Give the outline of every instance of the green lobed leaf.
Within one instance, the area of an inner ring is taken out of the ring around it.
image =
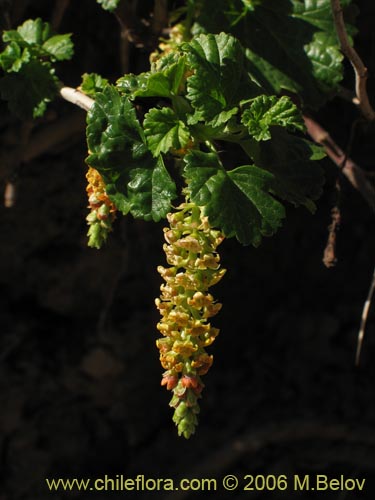
[[[324,175],[322,169],[317,161],[325,156],[324,149],[306,140],[290,134],[284,129],[277,128],[273,131],[272,140],[267,142],[253,142],[249,147],[245,148],[256,164],[272,173],[275,179],[274,191],[277,196],[297,206],[303,205],[311,211],[315,212],[315,200],[321,195],[324,182]]]
[[[172,148],[177,150],[185,147],[190,139],[190,133],[187,127],[177,116],[171,108],[164,107],[160,109],[152,108],[145,116],[143,126],[149,149],[154,156],[158,156],[161,152],[166,153]]]
[[[234,236],[243,244],[259,245],[263,236],[270,236],[280,227],[285,214],[284,206],[271,195],[275,180],[272,174],[254,165],[241,166],[229,171],[225,170],[216,154],[193,151],[185,157],[186,165],[184,171],[187,181],[191,199],[200,206],[204,206],[204,212],[209,218],[211,226],[220,228],[228,238]]]
[[[137,118],[135,110],[130,100],[125,96],[121,96],[114,86],[108,85],[101,92],[97,93],[95,103],[88,113],[87,122],[87,140],[90,153],[86,161],[100,172],[106,184],[107,193],[118,209],[125,213],[131,212],[135,217],[156,221],[165,216],[170,208],[171,200],[176,196],[175,185],[160,158],[153,158],[148,150],[143,130]]]
[[[53,61],[57,61],[70,59],[73,54],[73,44],[71,40],[71,34],[65,34],[57,35],[53,33],[49,24],[39,18],[35,20],[29,19],[15,30],[3,31],[3,41],[9,44],[2,53],[5,57],[20,58],[22,54],[28,53],[28,61],[32,58],[37,59],[43,58],[43,62],[47,58]],[[9,62],[5,71],[18,71],[18,69],[9,68]]]
[[[31,57],[30,51],[26,48],[22,49],[16,42],[10,42],[6,47],[2,53],[0,53],[0,64],[5,72],[18,72],[22,67],[22,66],[30,61]]]
[[[147,221],[148,220],[158,221],[165,216],[170,211],[171,201],[176,198],[176,187],[167,170],[160,155],[152,165],[152,168],[143,167],[133,169],[130,173],[130,181],[128,184],[128,192],[132,215],[137,218],[142,218]]]
[[[51,29],[49,23],[43,21],[39,18],[33,20],[31,19],[27,20],[20,26],[15,30],[8,30],[4,32],[3,37],[3,41],[6,42],[14,41],[20,43],[24,43],[31,45],[42,45],[51,35]]]
[[[291,99],[286,96],[279,97],[273,96],[260,95],[251,101],[250,106],[243,112],[241,120],[243,124],[247,127],[250,134],[258,141],[263,141],[271,139],[271,126],[280,126],[288,129],[295,130],[305,131],[305,127],[301,113]]]
[[[114,11],[118,6],[120,0],[97,0],[97,3],[101,5],[103,9],[110,11]]]
[[[171,98],[179,93],[183,82],[186,69],[186,58],[182,56],[177,58],[175,57],[162,58],[168,59],[168,63],[154,71],[146,72],[139,75],[129,74],[122,77],[117,81],[117,86],[120,91],[131,98],[140,97],[162,97]]]
[[[17,73],[9,73],[0,79],[0,92],[1,98],[7,101],[10,110],[22,119],[28,119],[42,116],[46,108],[46,104],[53,99],[57,91],[57,86],[56,79],[48,64],[43,64],[38,61],[33,60],[22,66],[22,70]]]
[[[134,99],[137,92],[143,89],[147,89],[147,82],[149,78],[149,72],[145,72],[137,75],[130,73],[125,75],[117,80],[116,86],[119,91],[130,99]]]
[[[55,35],[50,38],[43,43],[42,47],[52,58],[52,60],[56,60],[60,61],[65,60],[69,60],[73,55],[74,48],[73,44],[71,40],[71,34],[63,34],[59,35]]]
[[[232,0],[230,9],[226,0],[206,0],[202,5],[197,21],[196,31],[218,32],[222,30],[231,32],[240,40],[245,49],[251,75],[269,94],[278,94],[284,90],[290,91],[300,95],[307,106],[318,107],[327,99],[327,93],[335,91],[343,76],[342,57],[331,14],[330,0],[264,0],[254,5],[244,13],[242,1]],[[354,33],[354,28],[347,22],[348,33]],[[350,4],[350,0],[346,0],[342,3],[345,8]]]
[[[194,74],[187,79],[187,96],[196,112],[194,118],[189,122],[194,123],[203,120],[214,126],[219,126],[229,120],[238,110],[238,104],[240,100],[253,97],[259,92],[255,85],[251,82],[245,69],[245,59],[243,50],[239,41],[232,36],[224,33],[217,35],[199,35],[190,42],[182,45],[182,49],[187,55],[188,61]]]
[[[87,138],[90,154],[87,160],[90,165],[98,169],[101,173],[114,168],[120,168],[128,163],[142,161],[147,152],[142,128],[138,121],[134,107],[127,97],[121,96],[113,86],[108,85],[102,92],[97,93],[95,102],[87,116]]]
[[[54,35],[51,30],[50,25],[39,18],[35,20],[27,20],[15,30],[4,31],[3,40],[7,44],[0,56],[0,65],[7,74],[0,81],[0,92],[3,99],[8,102],[9,109],[21,118],[27,119],[40,116],[44,113],[47,103],[57,95],[58,81],[55,75],[55,71],[51,63],[60,60],[69,59],[73,53],[73,45],[70,39],[71,34],[59,35]]]
[[[103,91],[104,87],[109,83],[107,79],[95,73],[86,73],[82,75],[82,82],[80,86],[81,91],[87,95],[93,97],[95,97],[97,93]]]

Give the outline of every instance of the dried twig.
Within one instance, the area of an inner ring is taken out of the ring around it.
[[[361,169],[351,158],[347,158],[345,154],[342,150],[333,140],[326,130],[321,127],[318,123],[308,116],[304,116],[304,120],[308,133],[313,140],[323,146],[327,154],[331,159],[341,170],[343,174],[353,186],[363,197],[367,202],[373,211],[375,212],[375,191],[374,187],[367,177],[366,172]]]
[[[331,223],[328,228],[329,233],[327,243],[324,252],[323,261],[324,265],[328,268],[334,267],[337,261],[336,254],[336,238],[340,227],[341,215],[340,210],[337,203],[331,210]],[[338,185],[336,189],[339,189]]]
[[[343,12],[340,0],[331,0],[331,5],[335,27],[340,43],[342,52],[348,59],[352,65],[355,73],[356,84],[355,88],[357,97],[359,102],[358,104],[365,118],[369,120],[375,120],[375,113],[369,101],[366,87],[367,75],[367,69],[355,49],[350,44],[343,17]]]
[[[371,302],[375,289],[375,268],[372,279],[367,298],[363,308],[361,322],[359,331],[358,336],[357,346],[356,359],[356,365],[359,366],[360,357],[365,331],[367,320]]]
[[[16,187],[14,182],[12,181],[8,181],[5,188],[4,193],[4,206],[7,208],[11,208],[14,206],[16,197]]]

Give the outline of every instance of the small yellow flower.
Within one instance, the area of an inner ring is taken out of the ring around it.
[[[199,346],[195,345],[190,341],[184,341],[176,340],[173,345],[173,350],[181,356],[184,357],[190,357],[193,353],[197,351],[198,347]]]

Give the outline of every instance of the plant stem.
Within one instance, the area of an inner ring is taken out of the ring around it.
[[[361,322],[359,331],[358,336],[356,356],[355,362],[357,367],[359,364],[361,351],[364,337],[367,320],[371,302],[375,289],[375,268],[372,279],[367,298],[363,307]]]
[[[336,144],[327,131],[311,118],[305,115],[304,116],[304,120],[308,133],[314,141],[322,145],[330,158],[341,170],[341,171],[356,190],[359,191],[362,196],[366,201],[375,213],[375,189],[367,177],[366,172],[361,169],[352,159],[347,157],[340,147]]]
[[[90,110],[95,101],[91,98],[77,89],[63,86],[60,90],[61,97],[71,103],[80,107],[86,111]]]
[[[367,75],[367,69],[362,60],[356,51],[351,45],[349,39],[346,29],[343,17],[343,11],[340,0],[331,0],[331,5],[335,27],[340,43],[342,52],[348,59],[352,65],[355,73],[355,78],[356,82],[355,87],[356,95],[359,102],[359,106],[364,117],[370,121],[375,119],[375,113],[369,101],[366,87]]]

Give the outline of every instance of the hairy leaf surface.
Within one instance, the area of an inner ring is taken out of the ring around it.
[[[269,140],[271,136],[270,126],[280,126],[288,129],[304,131],[305,128],[301,113],[289,98],[285,96],[281,97],[261,95],[252,100],[249,107],[243,112],[241,122],[248,128],[249,132],[257,141],[263,140]]]
[[[97,93],[95,102],[88,114],[87,139],[90,153],[87,159],[87,163],[97,169],[102,175],[107,186],[108,194],[117,207],[126,213],[130,211],[134,216],[156,221],[165,216],[169,209],[171,200],[175,197],[175,185],[160,158],[153,158],[148,150],[143,130],[138,121],[134,107],[126,96],[121,96],[114,86],[107,85],[101,93]]]
[[[172,148],[175,149],[180,149],[186,146],[190,138],[190,132],[186,125],[179,119],[171,108],[165,107],[161,109],[152,108],[147,114],[146,113],[143,125],[145,134],[149,148],[153,155],[158,156],[161,152],[166,153]]]
[[[307,106],[318,107],[327,99],[327,92],[335,90],[343,75],[342,58],[331,14],[330,0],[263,0],[248,8],[241,0],[231,0],[229,9],[227,0],[208,0],[203,3],[200,15],[197,20],[196,31],[217,33],[222,30],[230,32],[237,36],[245,48],[251,75],[269,94],[279,94],[283,89],[299,94]],[[353,34],[354,28],[347,23],[348,32]],[[344,0],[341,4],[345,7],[350,4],[350,0]]]
[[[284,207],[270,194],[274,187],[274,175],[254,165],[241,166],[229,171],[226,171],[215,153],[208,153],[193,151],[185,159],[186,165],[184,170],[192,200],[200,206],[204,206],[204,212],[209,218],[211,225],[219,228],[229,237],[235,236],[242,244],[259,245],[263,236],[270,236],[280,227],[285,214]]]
[[[183,45],[182,50],[186,53],[191,67],[194,73],[187,80],[187,96],[196,112],[190,123],[196,123],[202,119],[212,126],[219,126],[229,120],[238,110],[238,104],[240,100],[253,97],[259,92],[255,85],[251,82],[244,68],[245,60],[244,53],[239,41],[232,36],[224,33],[217,35],[201,35],[195,38],[190,42]]]
[[[6,45],[0,56],[0,65],[7,74],[0,80],[0,90],[2,98],[8,101],[9,109],[21,118],[29,118],[41,116],[44,112],[47,104],[57,93],[58,83],[52,63],[71,58],[73,54],[73,45],[70,34],[56,35],[52,32],[50,25],[39,18],[35,20],[27,20],[15,30],[4,31],[3,38]]]
[[[257,165],[267,170],[273,174],[275,178],[275,183],[274,192],[281,198],[297,206],[303,205],[312,212],[316,211],[314,202],[321,194],[324,181],[324,177],[322,169],[317,161],[325,156],[324,150],[320,147],[315,145],[309,141],[303,139],[292,135],[283,129],[278,128],[273,131],[272,140],[267,142],[252,143],[248,150],[247,150]]]
[[[97,93],[103,91],[104,87],[109,83],[107,79],[102,77],[102,76],[95,73],[86,73],[82,75],[82,82],[80,87],[82,91],[87,95],[92,96],[90,97],[95,97]]]
[[[35,118],[43,115],[48,102],[53,99],[56,94],[56,81],[48,65],[44,65],[36,61],[32,61],[22,66],[22,71],[15,73],[9,73],[0,79],[0,94],[2,99],[8,101],[8,105],[11,112],[23,119]]]
[[[117,86],[120,91],[131,98],[140,97],[163,97],[170,98],[178,94],[181,86],[184,80],[184,76],[186,69],[186,59],[184,56],[176,58],[175,56],[162,58],[165,62],[164,67],[158,68],[158,70],[142,73],[138,75],[130,74],[121,77],[117,82]]]

